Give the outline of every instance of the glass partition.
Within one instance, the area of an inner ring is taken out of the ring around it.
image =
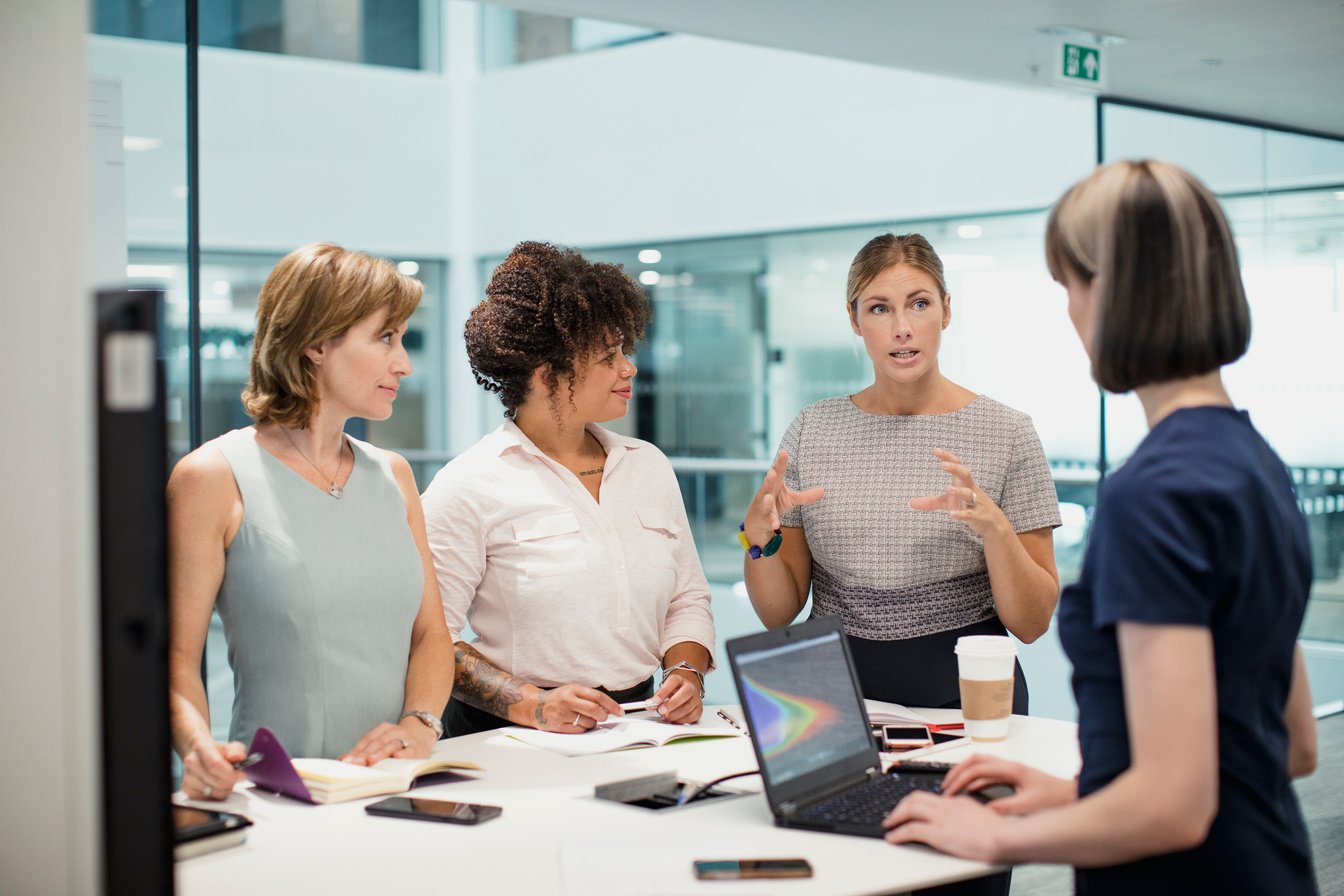
[[[438,37],[440,0],[321,0],[213,0],[199,4],[200,45],[412,69],[438,70],[440,66]],[[109,36],[181,42],[185,27],[185,3],[160,0],[92,0],[92,31]]]
[[[1344,367],[1338,363],[1338,347],[1344,340],[1344,141],[1103,102],[1103,149],[1106,159],[1160,157],[1187,166],[1219,193],[1236,237],[1252,318],[1252,337],[1248,353],[1225,371],[1225,381],[1236,405],[1249,410],[1257,426],[1289,465],[1311,533],[1315,579],[1302,634],[1305,639],[1344,642],[1344,445],[1338,437],[1338,420],[1344,413]],[[1121,464],[1148,431],[1135,396],[1107,396],[1107,449],[1111,464]]]
[[[788,424],[804,405],[828,396],[856,392],[872,381],[871,363],[849,325],[845,309],[845,280],[852,256],[868,239],[882,232],[923,232],[944,259],[954,315],[940,352],[941,369],[953,380],[1031,415],[1055,472],[1065,524],[1055,535],[1057,558],[1065,582],[1076,577],[1095,492],[1098,436],[1097,391],[1089,380],[1087,362],[1065,314],[1063,290],[1049,278],[1041,252],[1045,213],[1035,210],[1017,214],[898,222],[830,230],[588,250],[588,257],[618,263],[646,286],[656,317],[637,359],[636,402],[621,428],[658,444],[676,462],[706,571],[712,581],[736,582],[742,575],[735,530]]]

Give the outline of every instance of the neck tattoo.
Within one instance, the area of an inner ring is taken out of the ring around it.
[[[343,488],[337,484],[344,463],[344,438],[342,438],[337,467],[335,474],[330,479],[326,492],[334,499],[341,499],[344,493]],[[295,450],[324,480],[328,477],[299,447],[287,427],[280,426],[281,431],[284,432],[291,445]]]
[[[604,465],[593,469],[585,470],[577,472],[579,476],[587,476],[601,474],[604,470]]]

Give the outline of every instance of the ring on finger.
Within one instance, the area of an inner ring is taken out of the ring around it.
[[[970,493],[970,499],[968,503],[968,509],[974,509],[976,505],[977,501],[977,496],[973,488]]]
[[[203,788],[203,797],[207,799],[211,798],[213,794],[213,789],[212,785],[206,783]]]
[[[403,738],[404,739],[399,739],[400,749],[404,750],[408,748],[410,744],[407,740]]]
[[[576,716],[571,724],[574,727],[580,727],[579,722],[581,717],[581,713],[576,712]]]

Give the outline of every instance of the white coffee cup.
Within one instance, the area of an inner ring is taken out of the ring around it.
[[[966,636],[958,638],[955,649],[958,660],[961,700],[966,734],[974,741],[1001,741],[1007,738],[1012,707],[1016,652],[1016,644],[1009,636]]]

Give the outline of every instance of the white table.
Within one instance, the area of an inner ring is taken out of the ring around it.
[[[501,805],[502,817],[473,827],[369,816],[362,809],[371,799],[316,807],[244,786],[220,808],[245,814],[255,822],[244,845],[177,863],[178,892],[187,896],[236,896],[246,894],[444,893],[477,896],[489,894],[566,894],[640,896],[644,894],[887,894],[987,874],[996,867],[952,858],[918,846],[893,846],[882,840],[775,828],[756,776],[723,785],[753,792],[746,796],[655,812],[593,798],[593,785],[673,769],[684,779],[706,781],[731,772],[756,768],[754,756],[746,738],[719,739],[570,759],[489,732],[440,742],[435,751],[479,763],[485,770],[472,780],[416,788],[415,796]],[[930,758],[954,762],[978,751],[1020,760],[1058,775],[1073,776],[1079,765],[1075,724],[1015,715],[1006,742],[945,748]],[[805,856],[814,867],[814,878],[788,881],[701,882],[694,879],[690,867],[694,858],[782,857]],[[934,722],[958,718],[958,711],[922,710]],[[706,711],[706,724],[719,722],[712,707]]]

